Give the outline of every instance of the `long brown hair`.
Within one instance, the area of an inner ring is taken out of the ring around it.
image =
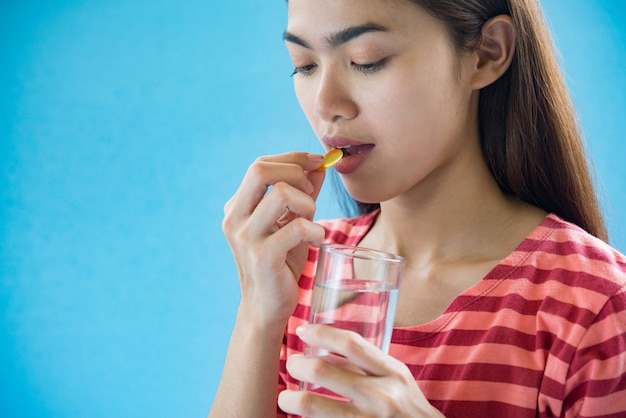
[[[577,225],[607,242],[608,234],[595,191],[571,99],[554,52],[554,45],[537,0],[411,0],[446,25],[454,45],[459,53],[474,51],[480,45],[482,25],[492,17],[502,14],[511,15],[516,29],[516,52],[510,67],[497,81],[481,90],[479,102],[479,118],[482,146],[484,157],[493,175],[504,192],[559,216]],[[367,213],[377,208],[378,204],[365,204],[357,202],[359,213]]]

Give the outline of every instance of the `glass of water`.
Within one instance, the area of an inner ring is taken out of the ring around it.
[[[309,323],[313,324],[326,324],[356,332],[386,353],[389,349],[399,288],[406,263],[404,258],[390,253],[360,247],[340,245],[321,245],[319,252]],[[336,364],[345,363],[345,359],[318,347],[306,346],[305,355],[323,358]],[[338,397],[327,390],[303,382],[299,385],[301,390],[307,390],[333,397]]]

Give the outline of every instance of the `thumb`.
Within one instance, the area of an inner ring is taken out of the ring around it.
[[[316,200],[321,190],[321,188],[325,179],[326,173],[325,171],[317,171],[313,170],[307,172],[307,176],[309,180],[314,186],[314,190],[310,194],[313,199]]]

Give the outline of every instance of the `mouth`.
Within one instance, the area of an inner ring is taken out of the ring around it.
[[[358,145],[350,144],[352,145],[337,146],[336,149],[340,149],[342,152],[344,157],[348,157],[354,155],[358,155],[363,153],[369,150],[375,146],[372,144],[368,144]]]
[[[335,170],[340,174],[344,175],[348,175],[358,170],[369,158],[369,157],[376,146],[374,143],[367,143],[356,140],[349,137],[339,136],[323,136],[322,141],[329,149],[339,149],[342,153],[342,157],[334,166]]]

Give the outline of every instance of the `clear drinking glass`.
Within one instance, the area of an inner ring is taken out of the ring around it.
[[[399,288],[406,263],[404,258],[390,253],[360,247],[340,245],[321,245],[319,252],[313,295],[309,320],[310,324],[327,324],[340,328],[356,332],[386,353],[389,349]],[[306,346],[304,355],[319,357],[337,364],[346,363],[344,358],[317,347]],[[333,397],[338,397],[323,388],[302,382],[300,386],[300,390],[307,390]]]

